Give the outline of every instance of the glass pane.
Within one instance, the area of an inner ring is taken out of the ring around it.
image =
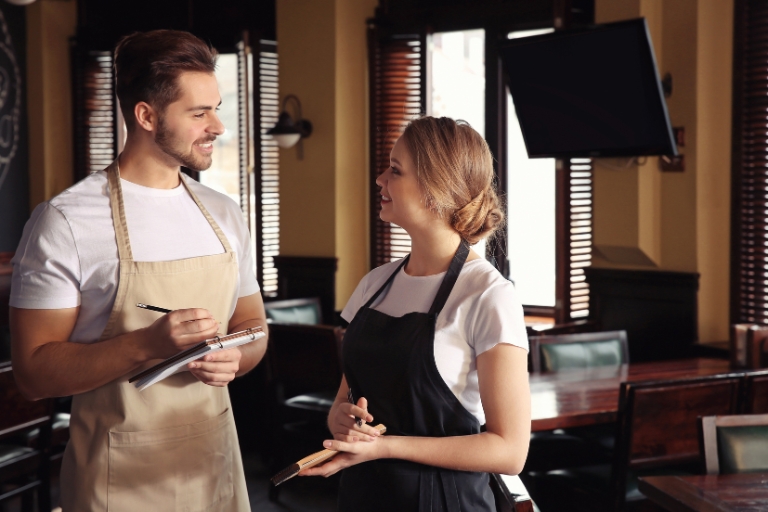
[[[225,132],[214,141],[213,161],[212,166],[207,170],[200,173],[200,182],[230,197],[240,205],[239,172],[239,156],[238,152],[239,136],[238,107],[238,79],[237,54],[220,54],[217,63],[216,75],[222,102],[218,114],[221,121],[225,127]]]
[[[484,136],[485,111],[484,113],[485,94],[484,30],[474,30],[436,33],[432,35],[429,50],[431,54],[431,76],[428,82],[431,86],[429,102],[430,108],[429,114],[436,117],[444,116],[467,121],[480,135]],[[485,242],[481,241],[473,247],[481,255],[485,255]]]
[[[509,278],[514,282],[521,301],[525,305],[555,307],[556,260],[555,193],[555,159],[529,159],[510,93],[508,93],[508,140],[507,144],[508,166],[508,179],[507,201],[508,217],[507,226],[508,256],[510,272]]]

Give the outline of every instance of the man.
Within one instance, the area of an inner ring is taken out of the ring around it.
[[[226,384],[256,366],[266,350],[266,339],[212,354],[140,393],[127,379],[155,362],[217,334],[266,325],[263,305],[253,271],[249,235],[238,206],[226,197],[182,176],[180,166],[200,171],[210,167],[214,139],[225,131],[215,112],[221,101],[214,72],[217,52],[189,33],[166,30],[134,34],[123,39],[115,50],[116,90],[128,131],[124,152],[108,169],[93,174],[34,210],[13,260],[11,319],[14,373],[20,390],[30,399],[74,395],[70,434],[62,468],[62,503],[64,511],[249,510],[241,459]],[[137,308],[137,302],[174,310],[167,315]]]

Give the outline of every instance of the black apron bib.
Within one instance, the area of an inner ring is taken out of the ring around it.
[[[370,307],[386,289],[409,258],[404,260],[384,284],[357,313],[346,331],[343,347],[343,365],[346,378],[356,400],[365,396],[375,423],[384,423],[389,435],[433,437],[472,435],[480,432],[480,425],[477,419],[463,407],[439,374],[434,357],[434,341],[436,318],[446,303],[469,253],[469,245],[462,240],[428,313],[410,313],[400,317],[391,317]],[[495,507],[487,473],[449,470],[400,460],[382,459],[359,464],[346,469],[342,473],[339,494],[339,511],[344,512],[377,511],[427,512],[494,511]]]

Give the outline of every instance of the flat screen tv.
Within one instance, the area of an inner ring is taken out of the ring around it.
[[[512,40],[503,43],[500,49],[502,62],[529,157],[604,157],[658,155],[676,155],[676,147],[648,30],[645,19],[636,19],[579,30],[571,30]]]

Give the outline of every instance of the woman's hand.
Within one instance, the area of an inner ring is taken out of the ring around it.
[[[336,440],[328,440],[324,442],[324,448],[341,452],[332,459],[324,464],[303,470],[299,474],[299,476],[320,476],[327,477],[332,475],[345,468],[364,462],[381,458],[386,458],[386,437],[374,438],[371,443],[347,442]]]
[[[328,423],[329,429],[335,440],[349,443],[353,443],[359,440],[369,441],[374,441],[380,432],[367,424],[373,421],[373,416],[368,413],[367,408],[367,400],[362,396],[358,401],[356,405],[345,402],[339,403],[331,413]],[[355,418],[360,418],[362,423],[359,427]]]

